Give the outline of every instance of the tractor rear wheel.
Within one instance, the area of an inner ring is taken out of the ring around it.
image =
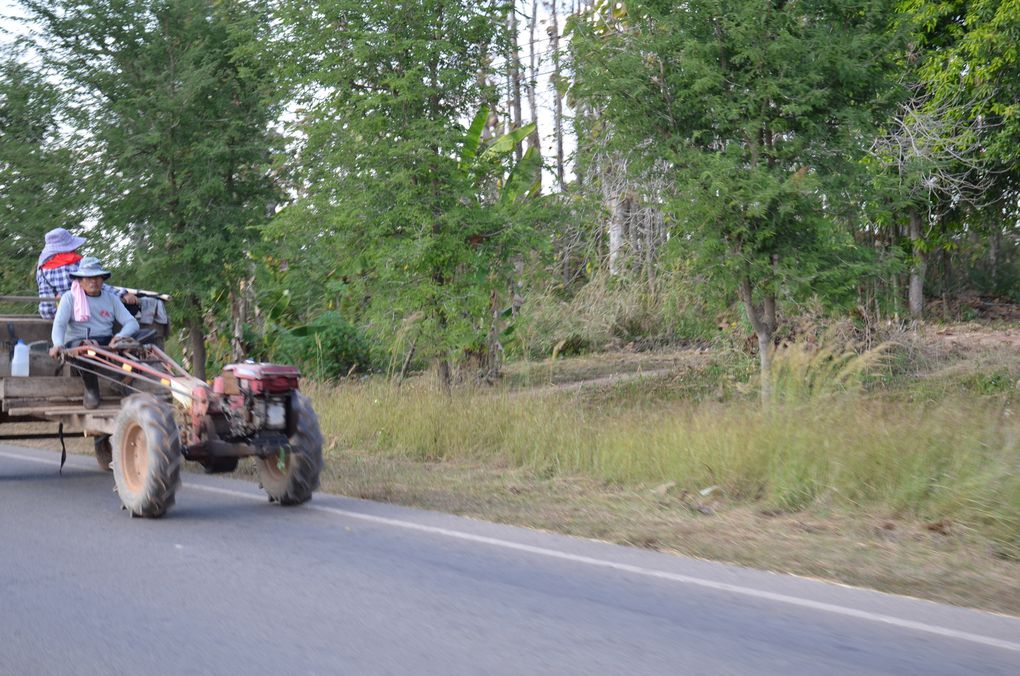
[[[179,431],[170,406],[150,394],[135,394],[123,400],[121,410],[115,422],[115,431],[112,437],[113,469],[117,491],[124,506],[133,516],[159,518],[175,503],[175,493],[180,483],[182,453]]]
[[[94,446],[97,463],[104,471],[112,471],[113,450],[109,435],[102,435],[94,438]]]
[[[322,445],[323,441],[317,417],[308,398],[295,391],[291,404],[291,415],[297,417],[292,426],[293,434],[289,437],[290,451],[280,456],[256,457],[256,465],[259,482],[271,500],[284,505],[295,505],[307,502],[319,485],[319,478],[323,463]]]

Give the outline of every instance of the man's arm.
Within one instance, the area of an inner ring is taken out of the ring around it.
[[[111,294],[111,298],[113,302],[115,317],[117,321],[122,327],[115,337],[126,337],[133,336],[139,329],[139,324],[133,315],[128,311],[119,297],[115,294]]]
[[[66,329],[72,313],[74,301],[70,294],[66,294],[62,297],[57,309],[51,332],[51,338],[53,345],[50,350],[50,356],[56,356],[62,348],[65,341]]]
[[[104,283],[102,288],[111,292],[118,296],[124,304],[138,305],[138,300],[137,296],[126,288],[118,287]]]

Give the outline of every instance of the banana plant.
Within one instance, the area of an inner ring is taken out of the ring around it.
[[[511,154],[516,146],[536,130],[536,123],[530,123],[498,137],[483,146],[482,136],[490,114],[489,106],[482,106],[465,132],[461,148],[459,165],[461,170],[472,175],[477,185],[483,180],[484,168],[494,163],[500,163]],[[520,159],[511,168],[505,180],[501,178],[498,182],[499,191],[498,202],[503,207],[536,197],[541,189],[542,165],[541,156],[535,148],[529,148]]]

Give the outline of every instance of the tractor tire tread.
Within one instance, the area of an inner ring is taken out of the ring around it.
[[[181,483],[180,475],[183,462],[179,431],[171,407],[149,394],[135,394],[125,399],[116,422],[116,431],[113,437],[113,468],[119,494],[124,505],[133,516],[156,518],[163,516],[175,503],[175,494]],[[132,423],[142,426],[147,441],[148,461],[142,489],[136,492],[129,489],[125,481],[121,453],[117,452],[124,440],[120,438]]]
[[[323,439],[317,417],[308,398],[300,393],[295,393],[291,411],[298,416],[294,433],[289,439],[292,450],[289,455],[289,464],[286,473],[281,473],[272,466],[277,461],[274,457],[256,458],[256,465],[259,481],[271,500],[285,506],[298,505],[308,501],[319,487],[321,471],[323,467]]]

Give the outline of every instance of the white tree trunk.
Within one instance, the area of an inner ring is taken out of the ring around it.
[[[511,68],[513,128],[520,128],[522,123],[521,65],[518,38],[517,5],[516,0],[511,5],[510,18],[510,35],[512,43]],[[519,162],[522,156],[521,144],[517,144],[514,149],[514,157]]]
[[[609,229],[609,270],[612,275],[620,274],[622,268],[622,253],[624,248],[625,232],[624,200],[618,194],[607,198],[607,206],[610,212]]]
[[[909,217],[909,236],[913,246],[913,262],[910,271],[908,297],[910,314],[912,319],[921,320],[924,316],[924,283],[927,265],[927,255],[923,250],[921,214],[915,209],[911,209]]]
[[[535,130],[529,136],[529,147],[534,148],[537,153],[541,154],[541,144],[538,126],[538,112],[536,88],[537,84],[538,62],[535,46],[535,32],[539,7],[539,0],[533,0],[532,9],[529,25],[529,64],[530,70],[527,87],[531,121],[536,124]]]
[[[562,100],[559,90],[559,82],[561,75],[561,69],[559,49],[559,26],[557,8],[559,0],[551,0],[551,6],[552,10],[550,32],[553,64],[554,102],[554,128],[556,152],[556,162],[555,166],[557,179],[560,189],[565,188],[564,167],[563,111],[562,106]]]
[[[759,353],[761,385],[760,396],[763,404],[767,404],[771,402],[774,396],[771,379],[771,371],[773,351],[772,336],[768,331],[757,333]]]

